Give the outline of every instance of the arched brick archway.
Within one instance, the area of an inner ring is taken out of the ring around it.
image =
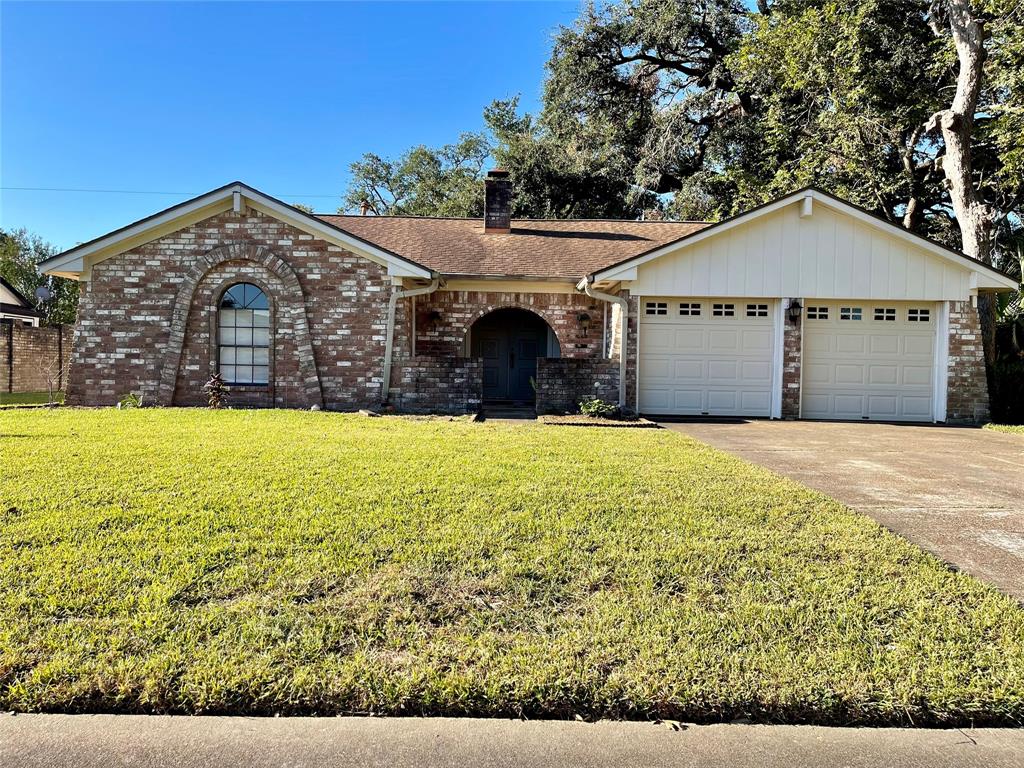
[[[517,302],[505,302],[484,306],[469,317],[463,330],[463,347],[467,346],[470,339],[472,328],[480,320],[488,315],[501,310],[510,309],[517,309],[531,313],[544,321],[555,337],[561,354],[567,347],[568,339],[563,339],[559,331],[559,323],[545,311],[529,304]]]
[[[548,357],[549,340],[553,334],[553,328],[543,315],[526,307],[502,306],[479,315],[470,323],[467,332],[470,357],[478,359],[482,367],[482,394],[485,401],[524,404],[534,402],[536,397],[539,359]]]
[[[282,281],[287,292],[297,299],[301,308],[296,312],[293,308],[291,320],[293,326],[304,395],[308,405],[323,405],[321,387],[315,362],[301,286],[292,267],[271,252],[268,248],[250,243],[232,243],[215,248],[199,257],[183,279],[176,295],[172,312],[170,332],[162,366],[157,400],[160,405],[169,406],[173,403],[174,393],[184,345],[189,315],[198,286],[208,273],[222,264],[233,261],[249,261],[260,265]]]

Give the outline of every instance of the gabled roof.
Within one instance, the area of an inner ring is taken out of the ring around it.
[[[1016,290],[1019,286],[1015,279],[992,266],[928,238],[911,232],[871,212],[815,187],[806,187],[735,216],[704,227],[697,231],[686,234],[671,242],[650,249],[633,257],[624,259],[590,272],[579,284],[580,290],[585,282],[617,281],[631,279],[637,267],[671,253],[676,253],[685,248],[791,204],[799,202],[812,205],[817,201],[900,239],[911,243],[946,260],[952,261],[986,278],[978,287]]]
[[[301,230],[344,248],[387,267],[390,275],[426,278],[434,276],[430,269],[414,261],[354,235],[244,184],[236,181],[169,208],[54,256],[40,263],[39,268],[44,272],[61,276],[77,277],[90,269],[91,265],[221,212],[246,205],[291,224]]]
[[[12,284],[0,275],[0,285],[5,290],[0,293],[0,295],[10,294],[15,302],[3,302],[9,306],[14,305],[25,308],[34,310],[33,304]]]
[[[35,308],[31,301],[27,298],[9,282],[0,276],[0,312],[10,315],[14,315],[22,317],[43,317],[42,313]]]
[[[589,271],[644,253],[708,226],[705,222],[672,222],[616,220],[554,220],[528,219],[512,220],[510,234],[484,233],[483,219],[336,215],[318,214],[319,218],[339,228],[421,263],[446,276],[473,276],[577,280]]]

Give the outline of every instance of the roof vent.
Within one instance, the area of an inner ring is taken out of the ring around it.
[[[485,182],[485,200],[484,229],[485,233],[502,234],[508,234],[511,230],[512,183],[507,170],[495,169],[488,172]]]

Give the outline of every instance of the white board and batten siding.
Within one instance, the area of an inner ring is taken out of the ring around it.
[[[635,272],[620,276],[635,296],[757,296],[946,301],[967,299],[972,291],[970,267],[928,252],[925,247],[817,202],[810,216],[800,216],[800,205],[788,205],[722,231],[709,230],[705,239],[692,238],[694,242],[633,268]]]

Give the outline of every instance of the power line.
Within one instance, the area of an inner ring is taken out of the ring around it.
[[[0,186],[1,191],[27,191],[73,193],[125,194],[150,195],[191,196],[197,196],[205,192],[194,192],[134,190],[96,189],[74,188],[53,188],[9,186]],[[276,195],[276,197],[305,198],[321,198],[338,199],[342,197],[341,193],[335,194],[288,193]]]

